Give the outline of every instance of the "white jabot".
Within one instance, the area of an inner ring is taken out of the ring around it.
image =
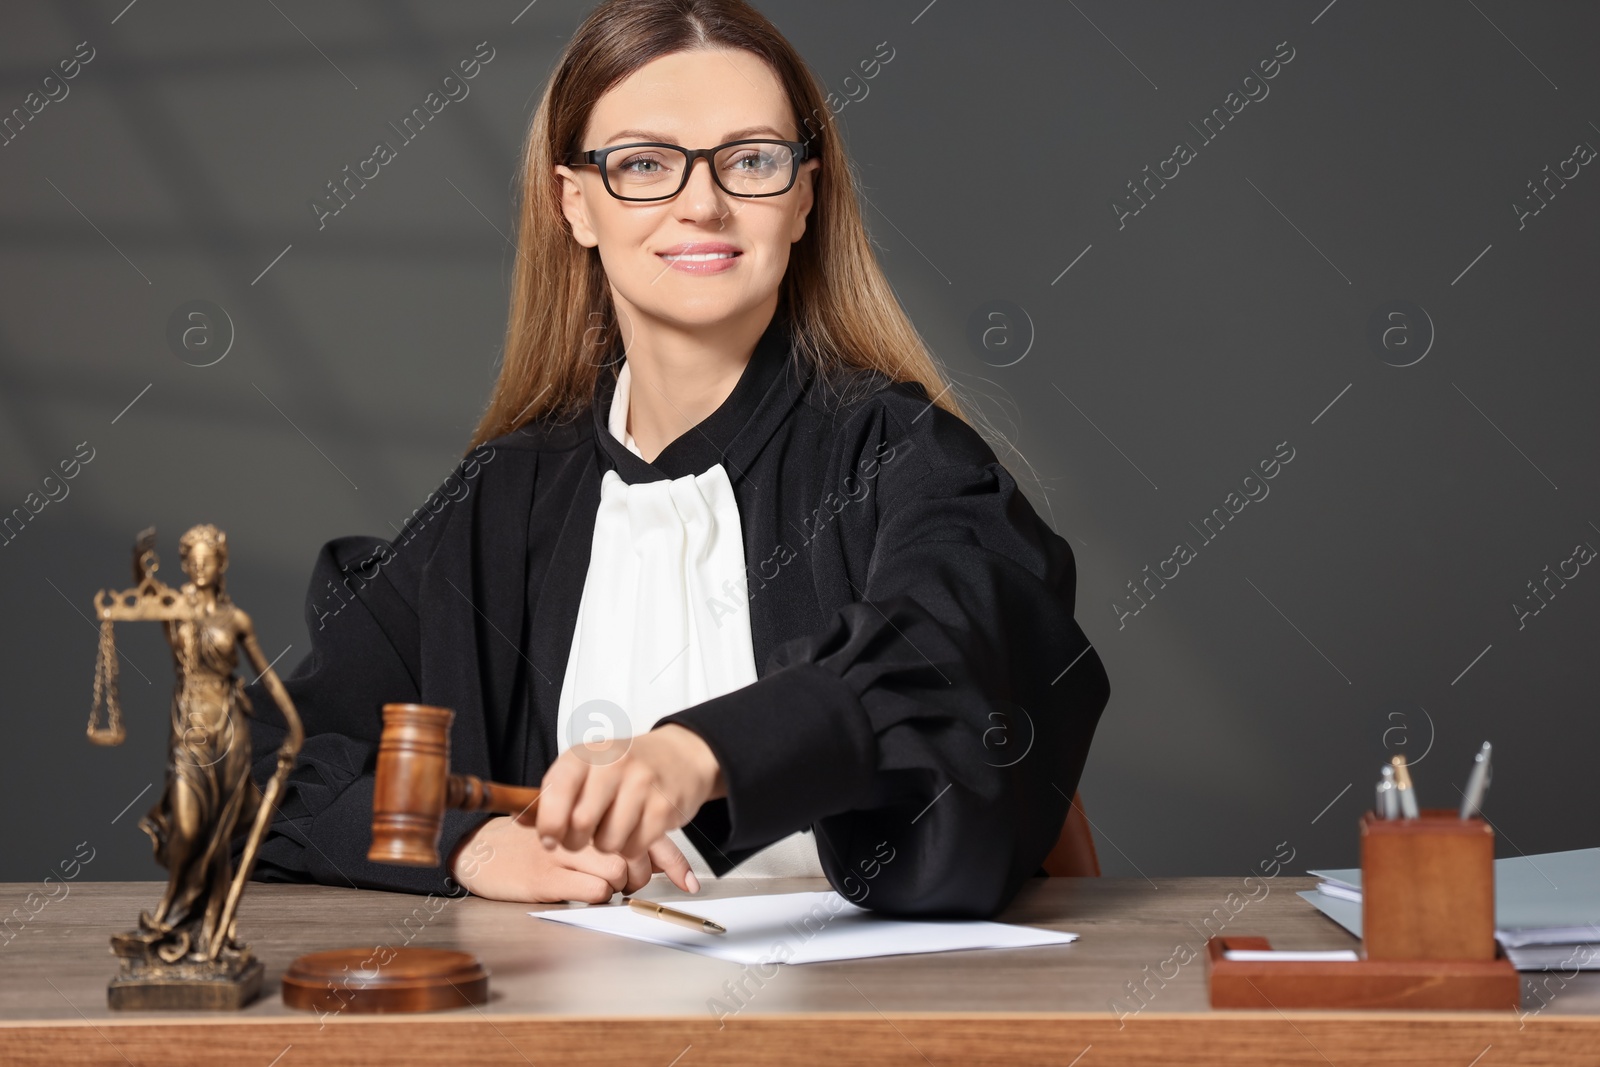
[[[727,472],[720,462],[701,474],[628,485],[613,469],[603,475],[590,559],[558,708],[558,751],[589,740],[646,734],[660,718],[757,681],[744,582],[745,562],[740,516]],[[804,830],[782,839],[729,872],[747,876],[823,876],[813,835]],[[626,427],[631,372],[625,359],[619,372],[607,423],[612,436],[643,458]],[[710,877],[710,869],[681,829],[668,832],[701,878]]]

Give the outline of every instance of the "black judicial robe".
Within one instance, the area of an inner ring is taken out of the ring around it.
[[[748,610],[758,681],[658,720],[680,723],[703,736],[721,762],[729,795],[704,805],[685,829],[717,876],[770,843],[812,826],[827,879],[846,899],[886,913],[988,917],[1007,905],[1057,840],[1110,687],[1103,665],[1074,619],[1075,567],[1072,549],[1042,521],[983,439],[964,421],[931,404],[925,388],[866,371],[827,381],[794,353],[781,307],[726,402],[647,463],[610,435],[606,421],[620,354],[600,373],[590,412],[562,424],[539,418],[471,452],[394,540],[352,535],[325,543],[315,562],[305,613],[313,648],[285,681],[308,736],[257,862],[256,879],[460,894],[446,870],[395,867],[367,861],[376,750],[383,702],[416,702],[452,708],[451,771],[535,786],[557,754],[557,704],[588,566],[602,474],[612,468],[629,484],[726,468],[739,506],[746,565],[744,590],[730,582],[723,609]],[[260,684],[249,687],[257,781],[269,780],[284,727]],[[490,815],[446,812],[440,858]]]

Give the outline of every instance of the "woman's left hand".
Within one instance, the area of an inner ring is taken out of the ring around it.
[[[559,756],[543,777],[535,824],[546,846],[578,850],[592,844],[599,850],[637,858],[668,831],[687,825],[705,802],[727,795],[722,769],[710,747],[694,731],[672,722],[639,736],[573,746]]]

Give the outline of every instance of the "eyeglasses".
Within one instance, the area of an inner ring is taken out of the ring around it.
[[[597,166],[608,194],[623,201],[659,201],[674,198],[686,185],[696,158],[706,158],[716,185],[731,195],[750,198],[776,196],[787,192],[795,182],[800,163],[808,157],[808,147],[802,142],[756,139],[729,142],[715,147],[691,150],[677,145],[653,142],[632,143],[573,153],[567,164]]]

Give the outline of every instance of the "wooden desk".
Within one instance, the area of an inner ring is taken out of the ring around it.
[[[1600,972],[1548,980],[1547,1005],[1525,992],[1523,1013],[1211,1012],[1201,960],[1181,964],[1180,944],[1201,952],[1207,919],[1231,933],[1266,935],[1280,948],[1348,948],[1353,940],[1294,895],[1314,880],[1280,877],[1230,917],[1227,895],[1246,893],[1238,879],[1035,880],[1002,919],[1081,933],[1074,945],[898,957],[775,968],[777,974],[530,918],[526,906],[472,898],[448,901],[403,895],[321,887],[253,885],[245,899],[238,930],[267,964],[267,993],[244,1013],[211,1016],[113,1013],[106,1008],[105,984],[116,968],[106,940],[159,898],[158,883],[74,883],[69,896],[44,908],[0,952],[0,1064],[286,1067],[415,1063],[492,1065],[613,1064],[670,1067],[718,1064],[947,1065],[1271,1064],[1322,1067],[1327,1064],[1479,1065],[1600,1063]],[[405,944],[462,948],[476,953],[492,972],[492,1002],[482,1008],[415,1016],[340,1015],[324,1018],[285,1009],[277,993],[283,968],[297,954],[333,947]],[[742,981],[744,1007],[720,1021],[709,1005]],[[766,881],[772,892],[827,888],[819,878]],[[708,887],[701,896],[750,893],[751,884],[735,879]],[[0,885],[0,899],[21,902],[34,885]],[[659,875],[650,896],[683,898]],[[1149,1002],[1141,1008],[1125,984],[1144,982]]]

